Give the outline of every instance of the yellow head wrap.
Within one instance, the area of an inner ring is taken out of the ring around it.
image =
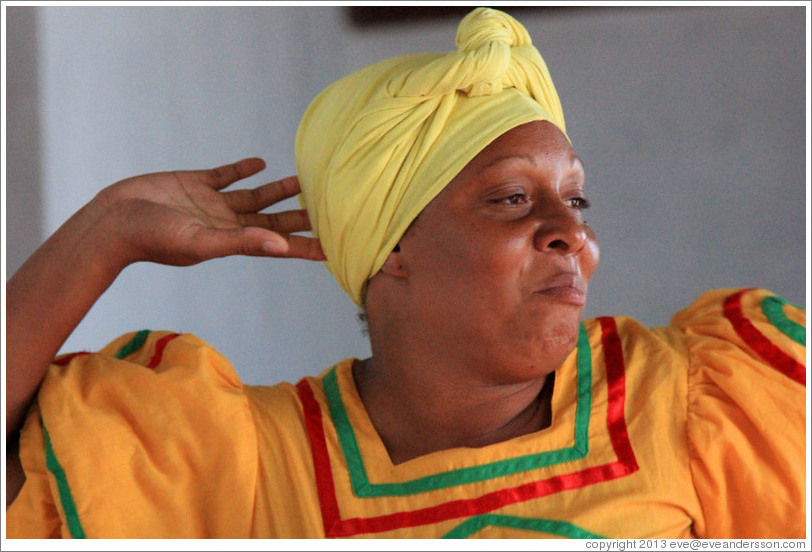
[[[365,282],[379,270],[412,221],[470,160],[496,138],[516,126],[535,120],[549,120],[566,134],[562,109],[547,67],[523,26],[506,13],[480,7],[461,20],[456,37],[457,51],[444,54],[436,53],[407,55],[384,60],[337,80],[317,96],[305,112],[296,137],[296,163],[302,190],[300,201],[308,211],[314,236],[319,238],[331,272],[357,305],[362,305]]]

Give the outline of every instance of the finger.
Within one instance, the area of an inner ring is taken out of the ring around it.
[[[259,158],[247,158],[236,162],[211,169],[196,171],[178,171],[175,173],[182,180],[188,178],[193,178],[216,190],[220,190],[239,180],[249,177],[259,172],[265,168],[265,161]]]
[[[262,228],[266,228],[279,233],[289,233],[307,231],[311,229],[310,222],[306,211],[302,209],[281,212],[277,213],[261,213],[238,215],[238,222],[243,226],[254,226]]]
[[[321,261],[327,260],[320,244],[319,239],[296,235],[290,235],[285,238],[287,238],[287,250],[275,256]]]
[[[224,194],[224,198],[229,208],[236,213],[254,213],[278,202],[296,195],[301,191],[297,176],[291,176],[253,189],[234,190]]]
[[[221,257],[237,255],[256,255],[267,256],[279,252],[284,252],[288,250],[287,238],[281,235],[266,229],[256,227],[242,228],[238,227],[224,228],[217,228],[207,227],[198,229],[195,233],[191,241],[194,245],[193,255],[200,261]]]
[[[213,258],[237,255],[286,257],[318,261],[324,261],[325,257],[318,239],[301,236],[284,236],[266,229],[253,227],[251,228],[232,228],[224,229],[204,228],[195,233],[193,243],[197,244],[194,254],[198,262]]]

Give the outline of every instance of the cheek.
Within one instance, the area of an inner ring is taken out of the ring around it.
[[[584,249],[581,255],[582,276],[588,281],[594,273],[599,264],[600,256],[600,250],[598,242],[593,231],[589,228],[587,240],[584,246]]]
[[[486,295],[495,291],[497,287],[516,281],[520,276],[527,262],[527,240],[525,236],[503,233],[496,235],[489,235],[482,233],[478,233],[473,228],[460,243],[459,254],[454,261],[470,283],[482,286]]]
[[[493,297],[506,291],[504,283],[517,281],[525,260],[522,252],[525,240],[502,235],[497,238],[485,234],[474,226],[455,225],[435,229],[431,239],[426,242],[419,257],[419,270],[423,281],[443,294],[446,300],[454,300],[454,295],[471,310],[475,310],[478,305],[488,309],[495,309]]]

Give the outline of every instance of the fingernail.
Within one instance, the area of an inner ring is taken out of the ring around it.
[[[285,246],[284,242],[271,240],[265,241],[262,245],[262,250],[267,253],[271,254],[275,254],[284,252]]]

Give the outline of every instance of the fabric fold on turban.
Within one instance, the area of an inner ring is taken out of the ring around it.
[[[299,201],[309,214],[313,235],[319,238],[327,259],[326,265],[355,303],[362,306],[365,283],[378,271],[414,219],[463,167],[493,140],[516,126],[535,120],[549,120],[567,135],[561,105],[546,65],[523,26],[511,16],[497,10],[479,7],[461,20],[456,37],[457,50],[449,53],[413,54],[387,59],[352,73],[329,86],[314,99],[303,116],[296,136],[296,164],[302,191]]]

